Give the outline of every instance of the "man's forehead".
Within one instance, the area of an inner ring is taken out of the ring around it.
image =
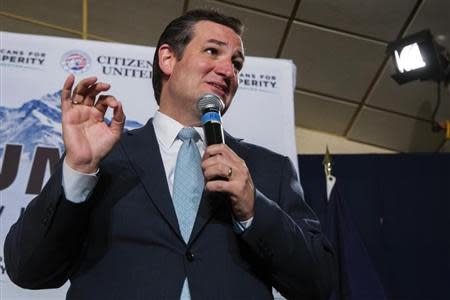
[[[199,21],[194,25],[193,30],[193,38],[202,37],[205,41],[214,39],[223,43],[224,44],[228,44],[233,43],[242,47],[242,40],[239,34],[236,33],[231,27],[210,21]]]

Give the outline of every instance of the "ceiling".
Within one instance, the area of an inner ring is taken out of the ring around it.
[[[246,26],[244,41],[247,55],[293,59],[297,67],[297,84],[295,94],[295,113],[297,126],[344,137],[349,140],[401,152],[450,152],[450,141],[446,141],[444,132],[432,133],[430,120],[437,101],[437,88],[434,82],[414,82],[400,86],[391,79],[392,61],[385,56],[386,43],[428,27],[441,44],[450,50],[450,0],[276,0],[230,0],[226,1],[188,0],[110,0],[106,1],[70,0],[59,1],[55,0],[0,0],[0,30],[15,32],[80,38],[85,36],[89,39],[155,46],[160,33],[168,22],[189,9],[204,7],[213,8],[241,19]],[[450,120],[450,90],[443,88],[441,105],[437,115],[439,121]]]

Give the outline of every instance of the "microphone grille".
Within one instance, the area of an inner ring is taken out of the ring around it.
[[[225,105],[220,97],[214,94],[210,93],[207,93],[199,97],[197,104],[197,108],[202,114],[205,110],[210,109],[215,109],[222,113],[223,110]]]

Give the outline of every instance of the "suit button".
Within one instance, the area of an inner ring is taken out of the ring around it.
[[[190,250],[187,250],[186,253],[186,257],[189,262],[195,261],[194,260],[195,256],[194,255]]]

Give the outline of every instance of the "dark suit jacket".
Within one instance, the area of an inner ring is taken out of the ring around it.
[[[325,299],[329,293],[334,273],[334,256],[331,248],[322,235],[317,218],[303,200],[295,171],[289,159],[257,146],[242,142],[227,135],[226,142],[247,164],[255,185],[255,214],[252,226],[239,236],[233,229],[229,204],[225,196],[217,194],[203,195],[191,237],[187,246],[180,233],[151,119],[144,127],[126,133],[101,164],[99,181],[93,193],[85,203],[75,204],[68,201],[61,186],[61,165],[37,197],[32,200],[25,211],[11,228],[5,242],[5,263],[10,278],[21,287],[35,289],[59,287],[69,279],[71,283],[67,299],[179,299],[183,281],[187,275],[192,299],[272,299],[272,285],[289,299]]]

